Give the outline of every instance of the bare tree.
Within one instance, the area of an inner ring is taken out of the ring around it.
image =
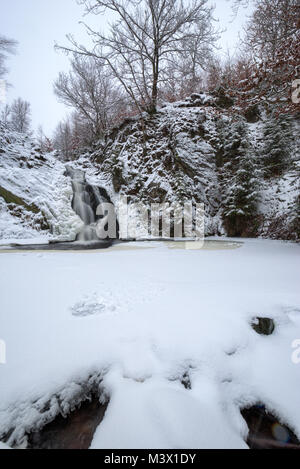
[[[95,141],[95,137],[99,137],[99,134],[95,136],[95,134],[89,120],[88,120],[81,114],[75,111],[73,112],[69,118],[72,133],[74,150],[83,149],[85,148]],[[103,129],[100,131],[103,132]]]
[[[29,133],[30,129],[31,121],[31,108],[30,103],[20,98],[18,98],[13,102],[11,106],[10,117],[10,124],[13,130],[23,133]]]
[[[214,91],[218,88],[223,84],[223,65],[220,58],[218,57],[214,57],[210,62],[207,68],[205,76],[205,88],[209,90],[210,91]]]
[[[54,148],[59,151],[59,152],[66,161],[72,159],[73,145],[73,138],[70,120],[66,119],[65,121],[59,123],[55,131],[53,140],[54,142]]]
[[[64,120],[59,123],[54,133],[53,140],[53,148],[59,152],[64,160],[70,160],[75,159],[95,141],[95,137],[92,132],[90,123],[79,114],[74,112]]]
[[[92,57],[75,56],[71,62],[71,71],[67,74],[61,72],[54,86],[55,93],[61,102],[74,109],[77,114],[81,116],[82,120],[89,124],[94,137],[98,138],[109,128],[116,118],[120,104],[122,101],[122,96],[109,75],[107,70]]]
[[[203,78],[203,71],[206,71],[209,64],[213,58],[212,47],[212,43],[206,40],[214,36],[214,29],[211,21],[205,22],[197,23],[195,36],[183,38],[182,49],[186,53],[181,54],[182,60],[182,66],[181,71],[185,74],[186,78],[190,83],[192,87],[196,87]]]
[[[15,53],[16,48],[17,44],[17,41],[4,37],[6,36],[0,35],[0,80],[7,73],[7,69],[5,65],[5,63],[8,54],[11,54]]]
[[[40,149],[43,152],[51,152],[53,149],[53,145],[50,139],[45,134],[42,126],[40,125],[37,130],[36,135],[36,139]]]
[[[299,27],[300,9],[300,0],[255,0],[255,9],[246,28],[245,44],[254,57],[265,60],[274,60],[279,47],[285,41],[295,33]]]
[[[191,43],[197,44],[197,55],[195,63],[204,65],[206,53],[211,49],[218,38],[218,34],[212,26],[213,16],[213,7],[208,5],[208,0],[78,0],[81,4],[85,5],[86,13],[101,14],[108,10],[113,13],[116,19],[112,25],[108,36],[85,25],[94,44],[93,48],[89,49],[79,43],[70,35],[71,47],[62,49],[95,58],[108,66],[112,73],[122,85],[125,91],[141,112],[146,111],[151,113],[156,111],[160,85],[163,86],[168,68],[179,56],[183,57],[190,53]]]
[[[240,7],[244,7],[244,8],[248,7],[250,3],[253,0],[233,0],[232,5],[233,10],[235,14],[237,14],[239,10]],[[226,1],[230,1],[232,0],[228,0]]]
[[[5,104],[2,110],[1,108],[0,116],[0,120],[4,125],[8,125],[10,121],[11,108],[10,105],[6,104],[6,106]]]
[[[212,35],[214,32],[213,23],[197,25],[198,33],[193,37],[184,38],[182,45],[182,50],[185,50],[185,54],[176,54],[173,61],[170,57],[168,66],[164,71],[164,80],[160,94],[164,97],[167,96],[172,96],[176,99],[181,99],[202,90],[204,86],[204,80],[206,73],[209,68],[214,56],[211,45],[204,41],[210,27]]]

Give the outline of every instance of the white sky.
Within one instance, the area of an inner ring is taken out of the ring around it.
[[[8,102],[19,96],[29,101],[32,107],[32,124],[35,129],[41,124],[45,132],[51,135],[59,120],[63,118],[68,111],[63,104],[58,103],[53,92],[53,83],[59,72],[69,68],[69,60],[64,54],[54,51],[54,43],[66,44],[65,34],[72,33],[80,43],[86,41],[86,34],[83,26],[78,23],[82,20],[83,7],[77,4],[76,0],[0,0],[0,30],[1,34],[19,41],[18,54],[10,58],[9,63],[10,72],[6,79],[14,86],[8,90]],[[237,17],[233,19],[230,0],[216,0],[215,18],[219,20],[221,29],[228,29],[222,36],[221,45],[224,51],[228,49],[233,53],[238,43],[238,36],[250,10],[241,9]],[[88,18],[88,23],[99,29],[105,28],[109,19],[101,16]]]

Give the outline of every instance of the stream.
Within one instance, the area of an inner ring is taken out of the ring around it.
[[[106,233],[106,229],[109,222],[109,214],[97,215],[97,208],[103,204],[108,204],[113,205],[106,190],[103,188],[91,185],[86,180],[86,176],[83,171],[66,166],[66,170],[65,175],[71,178],[73,192],[72,207],[74,211],[80,218],[84,225],[73,241],[51,241],[46,244],[20,244],[16,243],[4,246],[0,246],[0,250],[11,249],[25,251],[78,251],[106,249],[114,244],[118,242],[118,229],[116,235],[116,239],[110,239]]]

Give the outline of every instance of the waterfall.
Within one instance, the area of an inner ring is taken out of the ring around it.
[[[80,217],[84,224],[84,226],[81,231],[77,234],[76,241],[99,241],[97,234],[96,228],[100,218],[96,214],[98,206],[102,203],[111,203],[110,199],[105,189],[94,186],[87,183],[85,174],[83,171],[66,166],[66,175],[70,177],[72,181],[73,195],[72,207],[76,214]],[[105,223],[101,223],[104,229]]]

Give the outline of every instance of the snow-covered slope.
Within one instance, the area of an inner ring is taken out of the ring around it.
[[[253,158],[258,169],[257,183],[258,191],[258,212],[253,222],[257,227],[254,235],[285,239],[298,239],[299,235],[294,230],[296,200],[300,193],[299,178],[299,146],[297,154],[297,140],[290,154],[290,162],[281,176],[267,178],[263,177],[261,152],[264,123],[268,117],[253,123],[247,122],[237,109],[226,109],[216,105],[216,99],[204,95],[193,95],[184,101],[166,105],[153,116],[144,116],[143,120],[137,118],[126,121],[118,128],[112,130],[105,140],[98,143],[91,152],[82,156],[75,164],[86,171],[93,184],[105,186],[113,201],[119,195],[127,195],[130,202],[158,203],[191,201],[205,204],[206,216],[206,235],[226,234],[222,218],[223,205],[227,188],[222,182],[226,173],[226,165],[220,165],[220,156],[226,144],[230,146],[239,145],[240,141],[230,141],[230,132],[236,121],[243,120],[248,137],[250,146],[249,158]],[[294,123],[294,134],[297,139],[297,127]],[[234,181],[234,174],[229,177],[230,181]]]
[[[206,227],[207,234],[223,233],[219,214],[220,202],[220,192],[216,167],[216,129],[214,123],[217,117],[215,109],[205,104],[207,96],[203,95],[202,100],[191,105],[187,102],[177,103],[168,105],[153,116],[144,116],[143,121],[136,119],[127,121],[118,129],[114,129],[107,137],[106,142],[100,142],[95,151],[80,158],[77,163],[86,170],[89,176],[96,184],[105,186],[113,200],[119,194],[128,196],[129,202],[159,203],[192,201],[205,204],[207,220]]]
[[[260,211],[264,216],[261,227],[261,234],[265,237],[281,239],[292,239],[299,240],[299,232],[295,232],[295,224],[297,215],[296,210],[297,199],[300,195],[300,166],[298,161],[281,177],[273,179],[267,183],[262,183],[261,188]],[[299,227],[299,219],[298,224]]]
[[[0,299],[1,338],[6,344],[6,365],[0,365],[0,439],[11,445],[26,445],[28,433],[41,428],[61,413],[66,416],[94,388],[109,400],[106,414],[94,437],[92,448],[246,448],[247,426],[240,413],[241,408],[261,403],[300,438],[300,366],[299,362],[300,314],[299,272],[300,246],[291,243],[265,240],[250,240],[237,249],[219,249],[186,250],[167,243],[137,243],[93,253],[0,253],[1,294]],[[250,325],[256,316],[274,319],[275,330],[271,336],[258,335]],[[189,382],[189,389],[184,384],[184,376]]]
[[[13,132],[0,125],[0,239],[32,238],[42,234],[48,237],[55,236],[74,240],[75,235],[82,223],[72,209],[71,202],[73,193],[70,179],[64,176],[65,166],[52,154],[43,154],[29,137]]]

